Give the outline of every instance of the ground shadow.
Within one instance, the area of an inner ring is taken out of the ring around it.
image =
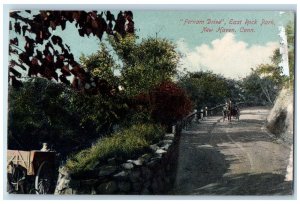
[[[225,156],[217,150],[211,146],[205,145],[195,142],[190,142],[188,148],[184,149],[180,149],[180,154],[178,167],[177,172],[177,178],[175,182],[174,189],[168,194],[179,195],[184,195],[191,194],[195,188],[199,187],[199,185],[204,186],[208,184],[213,182],[217,182],[221,181],[223,175],[229,167],[229,163],[225,160]],[[181,144],[181,145],[186,147],[186,144]],[[188,142],[183,140],[182,142]]]
[[[285,177],[283,175],[267,173],[263,173],[261,174],[241,174],[225,177],[221,181],[217,183],[212,183],[208,185],[193,189],[193,194],[200,195],[293,195],[293,183],[290,181],[284,181]]]

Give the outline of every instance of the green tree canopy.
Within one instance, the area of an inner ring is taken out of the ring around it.
[[[137,37],[133,35],[128,35],[124,37],[118,36],[117,40],[111,36],[109,41],[114,49],[119,58],[122,62],[123,66],[121,70],[121,79],[125,87],[126,93],[132,96],[148,91],[156,85],[157,85],[164,81],[169,80],[176,74],[176,70],[179,59],[179,56],[175,50],[175,45],[170,41],[166,39],[154,38],[150,38],[144,39],[140,42],[137,42]]]
[[[182,77],[179,81],[180,86],[184,88],[191,99],[194,103],[197,108],[202,108],[206,106],[211,107],[223,103],[227,98],[231,98],[236,101],[240,101],[239,91],[239,87],[236,81],[227,79],[222,76],[213,73],[209,71],[198,71],[200,72],[189,73]]]

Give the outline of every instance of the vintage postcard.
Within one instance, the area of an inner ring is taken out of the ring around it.
[[[6,169],[7,176],[6,187],[7,194],[98,195],[240,195],[253,196],[294,195],[294,126],[295,12],[290,10],[264,11],[133,10],[97,9],[96,5],[92,10],[11,10],[9,14],[8,93]]]

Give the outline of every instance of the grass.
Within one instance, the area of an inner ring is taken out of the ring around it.
[[[125,159],[132,158],[138,154],[148,149],[150,145],[157,142],[162,138],[164,134],[164,130],[161,126],[152,124],[137,124],[139,125],[134,125],[127,129],[125,129],[103,139],[99,139],[93,146],[87,149],[81,151],[73,156],[67,160],[66,167],[72,172],[79,172],[89,170],[93,170],[99,163],[104,161],[109,158],[114,157],[121,157]]]

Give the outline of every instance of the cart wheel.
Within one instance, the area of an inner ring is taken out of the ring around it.
[[[11,193],[15,192],[16,193],[25,193],[24,190],[24,184],[26,177],[26,170],[20,166],[18,165],[14,165],[13,163],[9,163],[11,164],[8,164],[8,169],[12,172],[7,174],[8,188],[8,192]]]
[[[54,178],[53,173],[53,169],[49,162],[45,161],[39,166],[35,179],[35,184],[36,194],[51,194],[53,190],[53,184]]]

